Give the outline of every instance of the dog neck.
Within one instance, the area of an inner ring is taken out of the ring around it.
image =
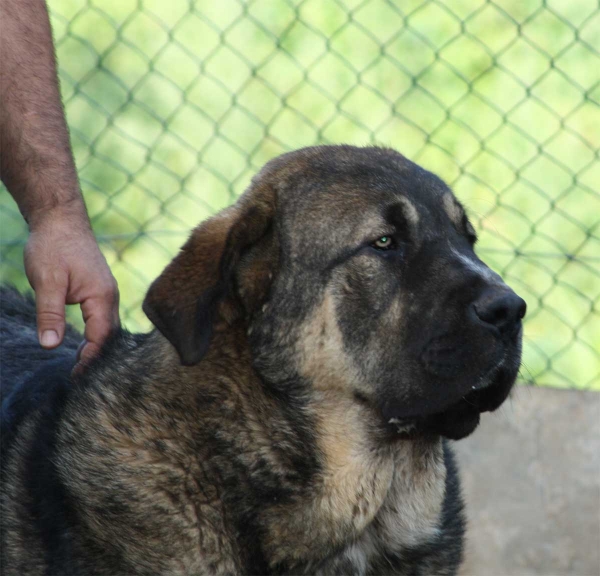
[[[265,566],[300,567],[352,542],[363,541],[366,549],[383,534],[390,541],[390,531],[398,532],[397,539],[428,537],[435,532],[441,510],[445,469],[439,462],[440,442],[419,440],[383,442],[371,409],[341,392],[340,387],[304,386],[305,395],[275,393],[253,369],[251,355],[241,329],[215,331],[215,344],[201,363],[194,367],[181,367],[171,352],[171,370],[176,370],[188,393],[195,396],[188,401],[202,410],[192,424],[201,438],[209,432],[220,441],[221,453],[203,454],[202,469],[203,483],[214,473],[216,490],[223,466],[232,469],[235,462],[240,492],[232,491],[225,499],[231,498],[231,507],[253,511],[244,516],[243,523],[255,525],[257,540],[251,545],[260,548]],[[422,503],[415,510],[402,508],[402,500]],[[371,526],[376,517],[380,519],[376,534]],[[239,544],[240,550],[249,546]],[[215,445],[207,440],[204,445]]]
[[[380,549],[381,542],[392,543],[396,551],[428,541],[437,534],[445,491],[445,471],[440,439],[400,440],[382,445],[370,422],[371,413],[359,404],[331,395],[316,393],[313,404],[316,426],[320,468],[304,500],[290,502],[266,509],[268,531],[264,546],[270,561],[296,568],[329,555],[333,549],[343,550],[349,547],[364,556],[365,562]]]

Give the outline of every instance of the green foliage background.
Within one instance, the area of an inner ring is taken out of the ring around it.
[[[445,179],[467,206],[480,233],[479,253],[527,300],[529,311],[525,328],[524,380],[546,385],[600,389],[600,9],[596,0],[408,0],[402,1],[368,0],[198,0],[49,0],[64,101],[82,187],[96,233],[121,288],[123,323],[134,331],[150,327],[139,308],[146,289],[198,222],[231,203],[265,162],[281,152],[317,143],[379,144],[393,147]],[[0,268],[3,279],[27,287],[22,268],[22,250],[27,231],[10,196],[0,193]]]

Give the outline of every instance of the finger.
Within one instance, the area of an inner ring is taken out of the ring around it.
[[[76,351],[76,362],[71,372],[72,376],[78,376],[84,372],[87,365],[93,356],[97,354],[98,350],[94,350],[95,346],[90,346],[84,338],[80,343]]]
[[[82,312],[85,323],[84,337],[87,343],[84,347],[81,354],[83,360],[87,354],[88,358],[97,352],[102,344],[113,330],[117,328],[119,324],[117,300],[114,293],[110,290],[102,296],[89,298],[81,303]]]
[[[84,340],[84,344],[79,353],[78,359],[77,366],[85,366],[89,363],[91,359],[98,355],[101,346],[85,341]]]
[[[87,343],[88,342],[84,339],[83,339],[78,346],[77,350],[76,351],[76,362],[79,362],[81,359],[81,354],[83,350]]]
[[[78,361],[73,368],[71,372],[71,375],[75,377],[80,375],[84,372],[86,367],[82,362]]]
[[[67,287],[57,284],[50,287],[46,286],[40,287],[36,290],[36,309],[38,337],[42,347],[48,349],[52,349],[60,345],[63,339],[65,327],[65,302]]]

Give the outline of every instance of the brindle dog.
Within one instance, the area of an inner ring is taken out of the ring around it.
[[[5,575],[57,574],[455,574],[461,558],[464,523],[456,466],[446,439],[460,439],[475,430],[482,412],[496,409],[508,395],[519,370],[524,303],[474,254],[475,233],[461,206],[443,182],[390,149],[336,146],[307,148],[270,161],[236,204],[197,227],[184,247],[150,288],[143,309],[158,330],[136,336],[120,330],[82,376],[70,377],[79,336],[70,332],[62,349],[50,353],[37,348],[33,303],[10,290],[2,292],[2,570]]]

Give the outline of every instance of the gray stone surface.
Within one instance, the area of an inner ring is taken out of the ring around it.
[[[464,576],[554,575],[599,576],[600,567],[600,393],[520,387],[497,413],[483,415],[481,425],[472,436],[455,444],[460,464],[469,521],[467,555],[462,571]]]

